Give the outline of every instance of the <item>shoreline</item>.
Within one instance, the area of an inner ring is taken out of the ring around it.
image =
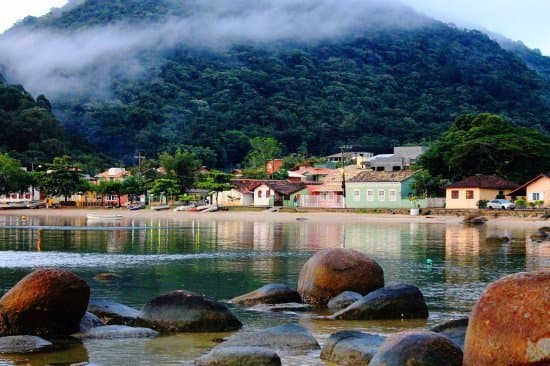
[[[315,222],[333,222],[352,223],[356,222],[395,223],[415,223],[448,224],[457,225],[463,222],[464,216],[448,215],[438,215],[416,216],[397,214],[336,212],[277,212],[240,210],[236,211],[220,211],[204,213],[200,212],[175,212],[171,209],[159,211],[148,209],[136,211],[131,211],[125,208],[104,209],[66,208],[44,208],[42,209],[20,209],[0,210],[0,216],[18,216],[37,217],[41,216],[66,217],[86,217],[88,213],[100,215],[121,215],[123,219],[150,219],[181,220],[193,219],[235,221],[258,221],[281,222],[292,222],[303,219]],[[487,224],[503,224],[518,227],[535,227],[550,226],[549,222],[539,218],[512,216],[500,216],[496,218],[488,216]]]

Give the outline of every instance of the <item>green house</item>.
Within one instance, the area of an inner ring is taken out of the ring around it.
[[[345,208],[409,208],[416,207],[417,202],[413,201],[409,199],[414,193],[412,189],[413,177],[413,172],[409,170],[389,171],[378,171],[366,170],[346,181],[345,190],[346,195],[345,200]]]

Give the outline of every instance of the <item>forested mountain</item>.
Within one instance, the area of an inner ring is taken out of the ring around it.
[[[35,99],[20,85],[10,85],[5,83],[4,77],[0,74],[0,120],[1,124],[0,135],[0,153],[8,153],[29,168],[51,161],[54,157],[66,154],[72,154],[81,165],[91,169],[97,168],[107,161],[103,155],[95,152],[95,148],[82,138],[68,135],[51,112],[51,104],[42,94]]]
[[[54,111],[69,132],[83,134],[102,151],[128,161],[137,149],[155,157],[158,152],[191,145],[202,147],[211,164],[226,167],[240,163],[248,150],[250,137],[269,136],[280,140],[286,152],[307,151],[312,154],[333,153],[340,144],[359,145],[369,150],[380,151],[398,144],[428,142],[439,137],[459,114],[485,111],[500,114],[511,122],[547,133],[550,129],[550,85],[543,66],[537,70],[534,62],[527,63],[480,32],[464,30],[424,18],[407,9],[396,6],[385,8],[376,1],[343,1],[344,5],[357,6],[352,9],[339,8],[329,12],[324,0],[299,3],[243,0],[222,6],[217,1],[81,0],[41,18],[28,18],[0,39],[0,64],[4,64],[10,81],[23,82],[32,92],[46,92],[54,107]],[[28,55],[9,50],[15,38],[44,56],[44,64],[28,61]],[[31,70],[42,70],[43,78],[29,78]],[[282,19],[292,19],[295,23],[284,23]],[[337,16],[349,17],[338,23]]]

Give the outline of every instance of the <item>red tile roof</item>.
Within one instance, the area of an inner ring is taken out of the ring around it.
[[[305,183],[299,182],[291,182],[283,180],[271,180],[265,182],[266,185],[276,192],[283,195],[288,195],[298,191],[306,187]]]
[[[253,179],[235,179],[230,182],[235,186],[236,190],[242,193],[253,193],[254,189],[260,185],[264,183],[264,181],[263,180]]]
[[[476,175],[464,179],[460,181],[444,186],[445,189],[452,188],[477,188],[500,189],[515,189],[519,186],[517,184],[506,180],[500,177],[492,175]]]

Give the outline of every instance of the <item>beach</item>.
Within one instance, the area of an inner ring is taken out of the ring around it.
[[[285,211],[271,212],[267,210],[258,211],[234,210],[222,210],[208,213],[189,211],[175,212],[171,209],[158,211],[147,209],[132,211],[125,208],[104,209],[58,208],[46,208],[42,209],[17,209],[0,211],[0,215],[19,216],[81,217],[86,217],[89,212],[95,215],[120,215],[126,219],[148,219],[181,220],[196,219],[205,220],[289,222],[299,220],[307,220],[317,222],[343,222],[350,223],[357,222],[390,223],[405,222],[451,224],[457,225],[463,222],[465,216],[449,215],[435,215],[417,216],[398,214],[339,212],[293,212]],[[488,218],[487,225],[496,224],[504,224],[511,227],[529,227],[536,228],[544,226],[550,226],[550,222],[539,217],[502,216],[484,215]]]

